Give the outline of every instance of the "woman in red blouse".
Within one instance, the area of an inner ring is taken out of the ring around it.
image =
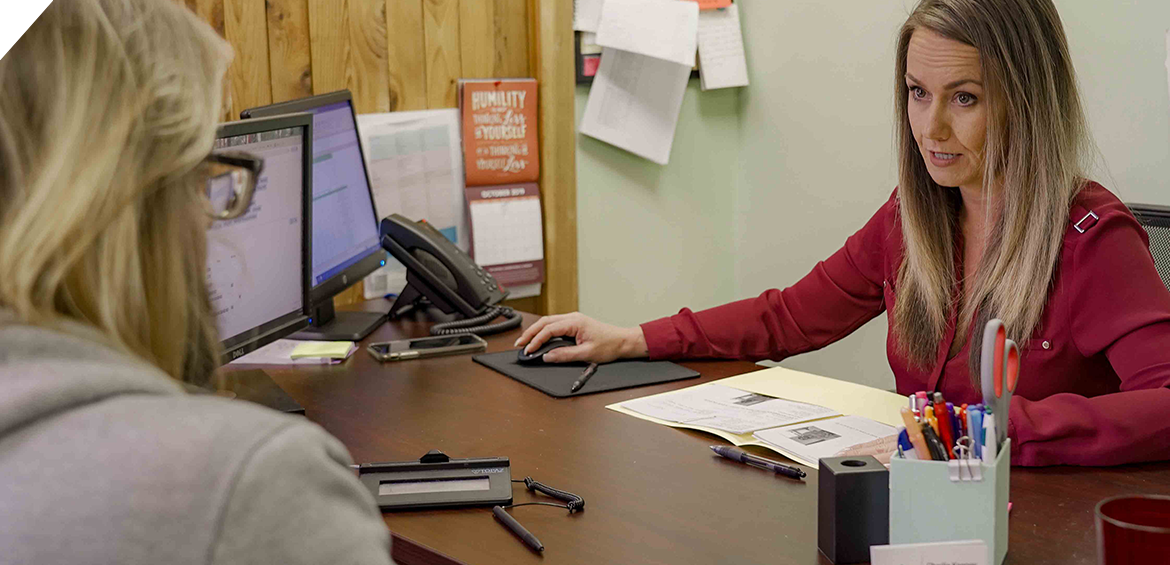
[[[955,403],[980,403],[979,330],[990,317],[1000,318],[1023,349],[1021,376],[1008,418],[1014,465],[1108,465],[1170,458],[1170,296],[1155,271],[1146,235],[1127,208],[1110,192],[1082,175],[1089,138],[1066,39],[1052,0],[922,0],[900,32],[896,64],[900,186],[862,229],[849,238],[843,247],[791,287],[700,312],[689,310],[633,328],[617,328],[578,314],[545,317],[526,330],[517,343],[533,350],[554,335],[574,335],[579,345],[549,352],[546,362],[607,361],[625,357],[778,359],[827,346],[885,311],[889,322],[888,355],[899,394],[935,389]]]

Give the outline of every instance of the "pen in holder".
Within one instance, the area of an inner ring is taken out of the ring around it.
[[[984,540],[989,550],[988,563],[999,565],[1004,561],[1008,547],[1008,511],[1011,442],[1010,438],[1001,445],[994,464],[976,459],[943,461],[919,460],[894,457],[890,461],[889,544],[899,544],[973,540]]]

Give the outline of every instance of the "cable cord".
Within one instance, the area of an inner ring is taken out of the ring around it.
[[[431,328],[431,336],[443,336],[464,334],[487,335],[506,331],[520,326],[523,317],[510,307],[500,306],[492,306],[484,314],[467,319],[435,324]],[[504,321],[493,324],[486,323],[500,316],[506,317]]]
[[[568,509],[570,513],[583,510],[585,503],[583,498],[575,494],[548,486],[535,480],[530,477],[526,477],[522,480],[513,479],[512,482],[523,482],[529,491],[537,491],[565,502],[564,508]],[[560,506],[555,504],[547,503],[542,503],[547,505]],[[536,503],[525,503],[528,504],[538,504]]]

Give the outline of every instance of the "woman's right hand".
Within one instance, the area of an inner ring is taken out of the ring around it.
[[[641,327],[625,328],[603,323],[579,313],[566,314],[542,317],[524,331],[514,344],[528,352],[536,350],[551,338],[559,336],[575,337],[577,346],[557,348],[543,355],[546,363],[584,362],[606,363],[621,358],[648,357],[648,350]]]

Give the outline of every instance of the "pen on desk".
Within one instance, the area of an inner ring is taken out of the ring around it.
[[[529,546],[534,550],[541,553],[544,549],[543,544],[521,524],[516,520],[501,507],[497,505],[492,508],[493,515],[511,531],[523,540]]]
[[[796,479],[803,479],[806,475],[805,471],[797,467],[786,465],[782,463],[764,458],[755,456],[735,447],[727,446],[710,446],[714,452],[723,457],[756,467],[771,471],[777,473]]]
[[[598,367],[598,363],[590,363],[588,367],[583,372],[579,378],[572,384],[570,392],[574,393],[581,389],[596,371]]]

